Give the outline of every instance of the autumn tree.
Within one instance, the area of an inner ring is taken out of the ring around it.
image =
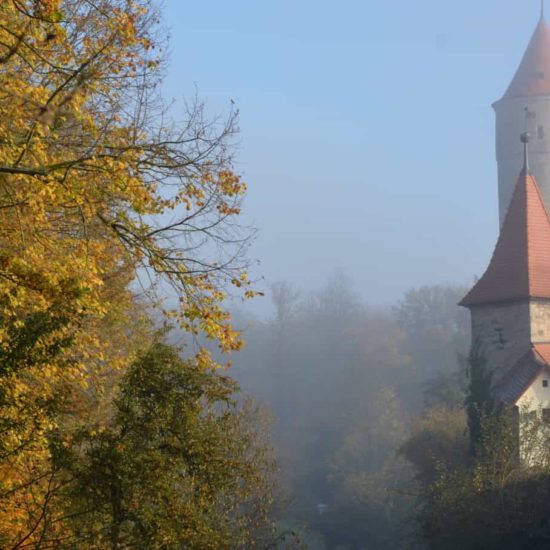
[[[107,430],[114,416],[113,399],[124,373],[139,350],[152,339],[145,308],[152,303],[160,305],[156,291],[173,292],[163,309],[193,336],[201,332],[218,343],[223,352],[239,349],[242,342],[222,304],[229,287],[250,297],[244,254],[252,232],[238,223],[245,185],[232,170],[231,144],[236,128],[236,111],[219,121],[207,119],[202,103],[193,101],[181,121],[173,119],[159,92],[163,68],[165,46],[159,27],[159,13],[153,2],[144,0],[5,0],[0,5],[0,379],[0,546],[10,548],[41,547],[46,533],[62,537],[65,527],[58,505],[66,482],[58,459],[74,442],[74,433],[91,424]],[[196,349],[195,361],[200,368],[212,368],[212,359],[204,349]]]
[[[203,106],[195,102],[182,123],[170,119],[158,92],[161,73],[158,38],[153,35],[158,15],[151,2],[119,0],[92,3],[82,0],[9,1],[3,4],[0,43],[3,47],[0,81],[1,148],[0,155],[2,234],[11,238],[4,262],[4,279],[17,284],[11,251],[18,253],[19,264],[41,268],[44,276],[55,284],[68,277],[77,278],[88,292],[87,309],[103,309],[93,301],[106,271],[105,255],[129,261],[129,269],[143,268],[149,276],[162,275],[177,289],[182,306],[178,317],[187,330],[202,329],[227,349],[238,348],[238,339],[227,325],[227,315],[217,306],[222,297],[218,283],[222,277],[240,288],[247,283],[239,262],[249,235],[236,221],[245,186],[231,170],[230,139],[236,129],[233,111],[221,126],[205,119]]]

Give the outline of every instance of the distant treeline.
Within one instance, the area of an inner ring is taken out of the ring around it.
[[[275,312],[270,319],[261,321],[237,316],[236,324],[243,328],[247,345],[236,359],[233,373],[246,391],[253,394],[273,412],[275,445],[279,457],[283,479],[292,500],[284,521],[302,532],[302,538],[310,548],[389,549],[414,547],[415,526],[412,515],[417,500],[413,467],[398,451],[407,441],[425,413],[433,408],[450,417],[463,406],[466,386],[465,359],[470,337],[469,313],[456,305],[467,289],[459,286],[433,286],[411,290],[392,308],[371,308],[361,297],[347,278],[341,274],[333,276],[318,292],[300,293],[288,283],[277,283],[270,288]]]

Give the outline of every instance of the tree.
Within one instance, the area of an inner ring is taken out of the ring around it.
[[[3,325],[11,345],[3,347],[0,356],[0,384],[2,389],[0,399],[0,428],[2,435],[0,447],[0,546],[11,548],[37,543],[52,517],[58,514],[58,490],[64,485],[56,459],[57,449],[70,442],[77,426],[108,422],[110,414],[110,402],[122,370],[138,345],[147,343],[149,331],[141,310],[125,287],[127,278],[113,276],[103,291],[117,294],[117,304],[100,318],[84,316],[79,308],[80,288],[65,286],[54,290],[58,297],[45,312],[27,312],[21,307],[19,317],[4,319]],[[40,288],[36,279],[35,288]]]
[[[202,332],[224,351],[238,350],[243,343],[222,303],[229,288],[248,298],[254,294],[247,281],[245,251],[252,232],[239,223],[240,203],[247,187],[232,170],[231,146],[238,113],[231,111],[225,120],[209,121],[199,100],[190,104],[182,121],[173,120],[159,93],[165,44],[159,32],[159,12],[150,0],[8,0],[0,3],[0,293],[0,425],[2,441],[0,452],[0,546],[16,548],[41,544],[45,533],[60,528],[59,499],[65,484],[58,461],[83,426],[109,426],[119,381],[140,347],[151,339],[144,302],[161,306],[156,290],[174,291],[165,308],[191,336]],[[204,349],[198,349],[194,360],[203,368],[210,368],[214,361]]]
[[[410,477],[407,465],[395,452],[406,436],[409,413],[403,406],[403,399],[410,390],[410,359],[402,353],[403,335],[389,311],[366,306],[345,275],[335,274],[317,291],[301,295],[300,299],[287,283],[274,286],[275,315],[272,319],[252,324],[246,333],[247,347],[235,362],[236,372],[243,386],[268,403],[277,418],[275,441],[280,458],[283,477],[294,497],[294,506],[286,513],[290,525],[299,530],[306,522],[329,548],[343,543],[355,546],[374,544],[381,549],[395,547],[399,522],[409,501],[399,492]]]
[[[109,427],[99,432],[89,429],[80,434],[66,457],[68,467],[76,482],[70,485],[68,510],[76,517],[66,525],[72,525],[73,538],[64,543],[67,548],[93,540],[94,548],[234,548],[252,547],[267,533],[274,535],[267,515],[272,503],[272,483],[269,476],[273,466],[263,435],[252,422],[258,415],[250,406],[239,406],[233,399],[237,386],[231,379],[193,361],[180,359],[176,350],[162,343],[157,343],[140,355],[125,375],[121,385],[121,393],[115,404],[115,419]]]
[[[426,412],[415,424],[408,439],[400,446],[399,453],[413,465],[415,472],[415,479],[424,487],[436,482],[442,471],[454,471],[462,468],[468,463],[470,456],[470,447],[467,428],[467,420],[464,410],[441,408],[436,408]]]
[[[474,344],[469,358],[468,365],[469,384],[466,402],[466,408],[468,420],[468,426],[470,438],[471,452],[474,457],[479,453],[484,452],[482,447],[485,442],[483,427],[497,413],[492,395],[492,373],[488,368],[486,359],[482,354],[478,344]]]
[[[332,470],[329,479],[332,491],[331,498],[327,501],[328,511],[314,522],[320,532],[324,533],[330,548],[340,545],[355,548],[367,547],[384,548],[400,547],[403,543],[403,523],[409,512],[412,500],[405,490],[410,478],[408,465],[396,452],[405,439],[409,428],[403,409],[392,388],[383,388],[354,418],[350,418],[350,424],[343,436],[341,445],[335,452],[331,461]]]
[[[422,480],[417,517],[421,536],[430,548],[441,550],[517,550],[521,549],[532,550],[548,547],[550,540],[550,524],[548,512],[548,499],[550,495],[550,473],[547,464],[535,467],[521,467],[516,457],[517,428],[511,415],[500,415],[490,418],[484,417],[481,422],[481,450],[473,464],[468,453],[462,452],[464,463],[440,464],[435,478]],[[543,427],[541,420],[535,417],[528,420],[537,429],[529,429],[527,433],[536,434]],[[538,437],[523,440],[528,449],[534,446],[541,447]]]
[[[449,286],[437,285],[412,289],[407,292],[394,309],[395,316],[399,325],[407,337],[407,344],[405,350],[412,356],[421,384],[442,373],[446,375],[456,371],[457,359],[457,354],[466,354],[469,343],[470,332],[469,321],[467,312],[456,305],[465,294],[468,288],[461,286]]]
[[[171,120],[158,94],[162,60],[157,51],[163,47],[155,33],[158,14],[149,0],[103,0],[93,3],[82,0],[9,0],[0,7],[3,23],[0,29],[0,110],[2,145],[0,152],[0,198],[2,231],[7,238],[2,282],[10,288],[18,284],[12,263],[29,265],[55,284],[68,276],[77,277],[88,291],[87,307],[92,311],[105,309],[96,302],[107,254],[126,260],[137,277],[143,268],[152,276],[161,274],[177,289],[181,305],[179,320],[191,332],[202,329],[225,349],[239,348],[238,338],[227,322],[228,316],[218,305],[223,296],[218,284],[221,278],[242,289],[247,283],[241,260],[249,235],[236,221],[245,186],[231,170],[229,144],[236,129],[233,111],[221,127],[205,119],[201,103],[191,104],[186,120],[179,124]]]
[[[492,398],[490,373],[478,345],[474,345],[469,361],[469,382],[464,410],[435,410],[430,412],[416,429],[411,439],[402,447],[401,452],[416,468],[418,487],[418,510],[417,517],[420,535],[430,548],[445,550],[539,549],[547,547],[550,540],[550,521],[547,504],[550,493],[550,455],[548,451],[548,428],[540,413],[518,415],[515,409],[496,406]],[[520,430],[522,455],[529,460],[519,461],[518,429]]]

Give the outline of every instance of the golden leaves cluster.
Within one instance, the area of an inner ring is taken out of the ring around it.
[[[246,186],[231,169],[230,145],[235,113],[219,128],[204,119],[202,106],[195,102],[183,123],[170,122],[157,92],[162,72],[161,41],[154,33],[159,17],[149,0],[6,0],[0,3],[0,385],[0,547],[33,545],[46,532],[62,532],[63,518],[51,510],[62,481],[52,461],[51,434],[56,433],[61,446],[70,444],[70,432],[80,425],[101,427],[109,418],[109,403],[116,390],[117,380],[149,333],[137,290],[143,288],[149,298],[164,280],[176,291],[179,305],[170,312],[186,332],[216,340],[223,351],[237,350],[243,345],[223,304],[226,297],[225,283],[246,297],[253,297],[243,259],[249,233],[237,223]],[[198,364],[211,365],[212,359],[205,349],[197,353]]]

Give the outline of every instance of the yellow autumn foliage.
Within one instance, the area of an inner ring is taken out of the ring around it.
[[[41,547],[47,524],[48,540],[63,539],[64,524],[56,500],[66,480],[58,475],[55,456],[70,444],[70,434],[80,426],[100,430],[107,421],[118,378],[151,335],[143,302],[172,288],[175,298],[168,298],[167,314],[177,318],[183,330],[216,340],[223,351],[238,350],[242,344],[223,305],[225,282],[246,297],[254,296],[244,270],[243,256],[250,233],[237,222],[246,186],[231,169],[230,145],[236,112],[220,127],[205,119],[202,104],[192,103],[183,122],[170,120],[158,92],[162,66],[162,43],[157,34],[158,14],[149,0],[4,0],[0,5],[0,548]],[[210,365],[212,361],[205,349],[197,353],[198,364]]]

